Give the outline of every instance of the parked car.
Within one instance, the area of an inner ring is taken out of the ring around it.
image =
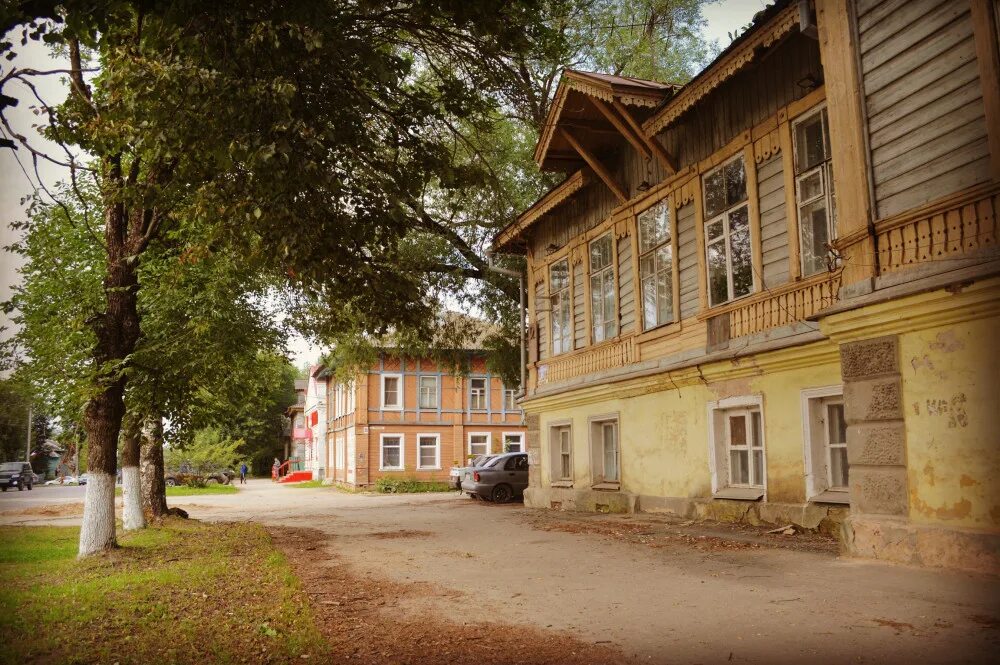
[[[494,454],[487,454],[485,455],[479,455],[471,459],[468,465],[464,467],[451,467],[449,477],[449,483],[452,489],[456,489],[461,490],[463,481],[471,477],[473,469],[479,466],[483,466],[490,460],[498,456]]]
[[[16,487],[20,491],[26,487],[30,491],[33,487],[33,480],[34,476],[30,464],[26,462],[9,462],[0,464],[0,488],[4,493],[10,488]]]
[[[78,479],[74,476],[68,475],[66,476],[58,477],[52,480],[50,480],[44,483],[46,486],[55,485],[78,485]],[[83,484],[85,484],[85,480]]]
[[[470,495],[500,503],[506,503],[518,496],[522,496],[528,485],[528,458],[526,453],[509,453],[496,456],[484,465],[472,469],[471,478],[462,481],[462,490]]]
[[[184,485],[197,484],[202,482],[206,484],[213,483],[217,483],[225,485],[231,484],[232,480],[237,476],[236,472],[230,469],[225,469],[204,475],[185,471],[167,472],[164,478],[166,486],[170,487]]]
[[[78,484],[81,485],[86,485],[89,479],[89,477],[87,473],[85,473],[80,475],[77,479]]]

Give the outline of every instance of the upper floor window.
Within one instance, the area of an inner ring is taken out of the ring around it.
[[[513,389],[504,389],[504,410],[509,412],[518,410],[516,402],[516,391]]]
[[[614,337],[617,332],[617,320],[615,304],[615,280],[613,262],[612,235],[608,233],[590,244],[590,275],[592,330],[593,342],[600,342]]]
[[[381,374],[381,409],[394,409],[398,410],[402,409],[403,403],[403,378],[401,374]]]
[[[671,223],[670,206],[665,202],[661,202],[638,216],[638,227],[640,262],[640,273],[643,315],[643,329],[647,330],[672,321],[674,316],[673,305]]]
[[[434,409],[438,407],[439,401],[438,377],[434,376],[420,376],[418,380],[419,394],[419,407],[425,409]]]
[[[552,351],[553,355],[566,352],[572,350],[572,333],[570,285],[568,260],[564,259],[553,264],[550,269],[550,289],[552,340]]]
[[[830,255],[828,245],[835,236],[835,210],[828,124],[826,108],[822,108],[794,124],[793,138],[794,142],[796,197],[799,220],[802,276],[812,275],[827,269],[827,260]]]
[[[745,166],[743,156],[739,155],[706,175],[703,179],[706,253],[707,257],[708,287],[711,307],[750,294],[753,289],[753,274]]]
[[[486,410],[488,407],[488,383],[486,378],[470,378],[470,410]]]

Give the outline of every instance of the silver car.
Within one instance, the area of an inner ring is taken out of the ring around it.
[[[473,470],[477,467],[486,465],[491,460],[498,456],[494,454],[485,454],[473,457],[467,466],[463,467],[452,467],[450,470],[449,485],[454,489],[461,490],[463,482],[467,479],[471,479]]]
[[[518,496],[522,496],[528,485],[528,457],[526,453],[508,453],[495,457],[482,466],[474,468],[471,473],[471,477],[462,481],[462,490],[470,495],[500,503],[506,503]]]

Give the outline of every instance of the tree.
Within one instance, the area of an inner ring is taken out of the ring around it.
[[[166,450],[165,457],[166,463],[173,468],[189,468],[191,473],[203,476],[234,468],[240,456],[239,450],[244,442],[240,439],[225,438],[217,428],[206,428],[196,432],[191,443],[183,448],[171,446]]]
[[[549,0],[543,4],[545,20],[550,35],[543,48],[519,52],[499,60],[491,71],[496,109],[478,122],[457,122],[451,126],[451,148],[456,162],[472,169],[485,165],[483,186],[449,189],[432,180],[423,194],[423,207],[446,231],[434,234],[415,229],[399,243],[398,263],[414,275],[422,275],[423,291],[451,308],[474,312],[495,326],[492,334],[481,340],[477,330],[467,334],[443,334],[436,323],[443,317],[442,306],[416,328],[394,330],[395,336],[410,341],[410,353],[427,355],[435,350],[484,344],[491,371],[502,376],[508,386],[520,384],[519,333],[524,324],[513,284],[497,273],[492,281],[480,279],[480,269],[470,264],[446,234],[459,235],[467,248],[479,256],[487,256],[494,235],[556,182],[556,176],[540,173],[533,161],[533,150],[564,68],[576,68],[683,84],[712,56],[715,47],[701,37],[703,0]],[[325,307],[313,308],[301,302],[295,305],[303,313],[302,326],[308,336],[314,336],[334,348],[337,362],[358,367],[369,361],[382,338],[342,325],[330,327]],[[462,75],[480,59],[475,53],[456,54],[431,41],[421,41],[418,50],[428,76],[457,72]],[[493,257],[496,267],[523,272],[523,263],[515,257]]]

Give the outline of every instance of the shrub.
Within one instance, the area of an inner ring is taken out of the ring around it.
[[[380,493],[415,493],[448,491],[451,489],[447,483],[431,481],[422,481],[411,478],[381,477],[375,482],[375,490]]]

